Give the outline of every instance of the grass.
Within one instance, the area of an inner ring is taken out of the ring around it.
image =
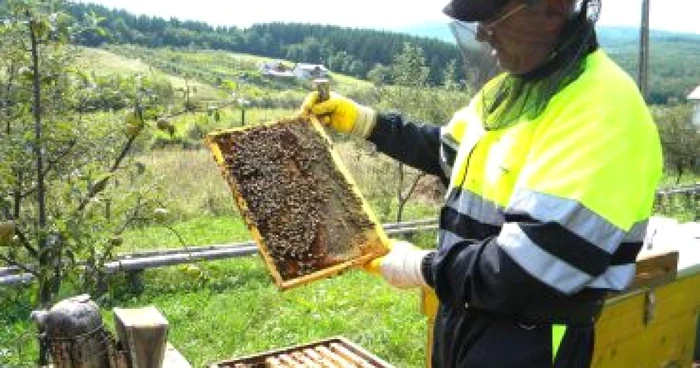
[[[345,275],[282,293],[272,286],[259,260],[250,259],[209,265],[204,270],[214,281],[197,281],[206,283],[205,287],[198,286],[187,295],[184,304],[181,288],[171,293],[163,289],[128,300],[124,305],[141,305],[151,303],[160,306],[173,326],[172,342],[197,366],[210,362],[339,335],[344,335],[399,366],[421,366],[425,325],[418,311],[418,299],[415,293],[398,292],[388,288],[381,280],[358,272],[350,272]]]
[[[142,156],[139,159],[152,173],[162,188],[164,195],[167,199],[166,206],[170,212],[174,214],[175,220],[197,217],[203,215],[233,215],[233,204],[230,190],[223,178],[220,171],[211,155],[207,150],[158,150]]]
[[[147,249],[182,248],[183,244],[178,241],[180,236],[188,246],[201,246],[236,243],[250,240],[250,234],[247,228],[242,222],[238,215],[227,217],[204,217],[185,220],[174,224],[170,226],[179,236],[165,226],[155,225],[128,231],[124,235],[124,244],[120,249],[120,253],[129,253]]]
[[[101,75],[112,74],[128,74],[149,73],[152,69],[149,65],[145,63],[140,59],[131,59],[123,57],[106,50],[80,47],[81,59],[87,69]]]
[[[659,186],[661,188],[672,188],[678,186],[686,186],[691,185],[700,184],[700,176],[692,174],[685,174],[679,177],[676,171],[672,173],[668,173],[663,177],[661,182]]]
[[[108,50],[80,47],[81,56],[80,63],[87,71],[93,72],[99,75],[116,74],[126,75],[133,74],[141,74],[156,73],[163,74],[175,89],[183,88],[187,85],[197,90],[191,96],[192,100],[211,101],[218,101],[225,98],[220,90],[208,84],[195,80],[191,80],[187,81],[181,76],[170,74],[144,61],[148,59],[140,57],[131,58],[116,54]]]
[[[111,308],[117,306],[124,308],[154,305],[165,315],[170,325],[169,340],[196,367],[230,358],[340,335],[348,338],[399,367],[419,367],[423,365],[426,324],[419,312],[419,300],[417,292],[404,292],[389,288],[382,280],[359,271],[351,271],[331,279],[320,281],[284,292],[278,291],[273,285],[259,257],[254,256],[240,259],[202,263],[194,267],[174,267],[144,272],[145,289],[139,294],[129,292],[123,279],[113,280],[110,297],[102,301],[105,323],[113,328]],[[32,337],[33,327],[27,319],[28,311],[20,308],[3,308],[0,312],[0,366],[31,366],[38,349]]]

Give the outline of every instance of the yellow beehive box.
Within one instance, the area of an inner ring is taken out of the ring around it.
[[[336,274],[351,267],[362,264],[387,253],[387,238],[375,216],[357,188],[320,123],[314,117],[301,117],[258,126],[218,131],[209,134],[206,140],[234,196],[237,205],[278,287],[283,290]]]

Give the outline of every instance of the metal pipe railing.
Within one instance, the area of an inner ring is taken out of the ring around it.
[[[127,254],[118,255],[115,260],[105,265],[105,272],[112,273],[122,271],[136,271],[202,261],[207,261],[241,257],[258,253],[254,241],[242,242],[243,243],[178,248],[136,252]],[[387,224],[382,226],[388,235],[401,235],[433,230],[437,229],[438,221],[434,219],[425,219],[415,221]],[[30,274],[22,272],[21,268],[14,266],[0,268],[0,286],[27,283],[32,281],[34,277]],[[691,194],[700,193],[700,184],[661,189],[656,192],[657,197],[681,194]]]
[[[683,186],[661,189],[656,192],[656,196],[662,196],[678,194],[691,194],[700,193],[700,184],[694,184],[696,185]]]
[[[104,264],[105,273],[114,273],[122,271],[133,272],[156,268],[205,261],[209,261],[236,258],[257,254],[258,249],[253,241],[233,244],[183,248],[133,253],[118,256],[115,260]],[[420,220],[418,221],[384,225],[385,232],[389,235],[401,235],[429,231],[437,229],[437,220]],[[0,268],[0,285],[12,285],[28,283],[34,280],[33,274],[22,273],[18,267]]]

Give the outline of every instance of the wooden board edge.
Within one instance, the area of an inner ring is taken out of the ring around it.
[[[356,267],[361,266],[384,254],[378,253],[368,253],[347,261],[339,263],[329,267],[319,270],[307,275],[284,281],[279,285],[282,290],[285,291],[292,288],[300,286],[316,281],[330,278]]]

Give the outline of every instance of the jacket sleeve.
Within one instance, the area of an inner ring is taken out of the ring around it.
[[[438,176],[445,181],[445,175],[440,165],[440,127],[429,124],[421,124],[405,121],[399,114],[378,114],[377,123],[368,140],[375,144],[379,151],[403,163],[432,175]]]

